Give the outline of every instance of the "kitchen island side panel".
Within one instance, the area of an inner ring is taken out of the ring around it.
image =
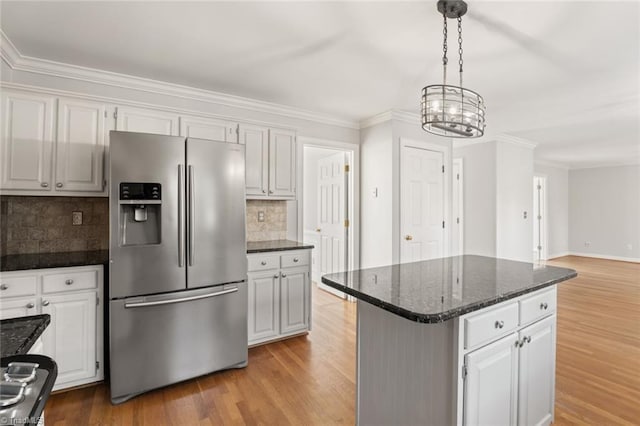
[[[412,424],[453,424],[454,410],[454,368],[456,361],[453,320],[435,324],[423,324],[406,319],[358,299],[357,313],[357,424],[365,425]]]

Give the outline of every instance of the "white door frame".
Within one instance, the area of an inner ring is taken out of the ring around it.
[[[459,235],[458,248],[459,246],[459,255],[464,254],[464,163],[463,158],[454,158],[452,161],[452,165],[458,165],[459,169],[459,177],[455,178],[453,175],[453,166],[452,169],[452,184],[458,186],[458,211],[452,211],[452,226],[458,225]],[[459,224],[454,224],[457,218],[459,218]],[[453,199],[452,201],[452,210],[453,208]]]
[[[542,207],[540,213],[542,217],[540,224],[541,229],[540,230],[542,248],[539,260],[548,261],[548,247],[549,243],[548,232],[548,178],[546,174],[536,173],[534,175],[534,184],[537,179],[542,179],[541,200]],[[537,220],[538,212],[534,210],[533,215],[533,224]],[[534,245],[538,240],[537,236],[534,235]],[[534,191],[534,197],[539,195]]]
[[[451,219],[451,178],[452,172],[451,147],[424,141],[401,137],[399,141],[397,153],[397,163],[399,166],[395,174],[396,182],[397,202],[395,202],[393,214],[393,229],[395,234],[392,244],[392,258],[394,263],[400,263],[400,249],[402,236],[401,231],[401,184],[400,171],[403,166],[401,162],[401,153],[403,148],[410,147],[434,151],[443,153],[443,159],[445,168],[444,179],[444,217],[445,223],[443,247],[443,256],[446,257],[450,255]]]
[[[350,270],[358,269],[360,264],[360,202],[360,146],[355,144],[309,137],[298,136],[296,188],[298,188],[297,207],[297,216],[299,219],[297,225],[297,231],[298,239],[302,239],[304,234],[303,221],[303,206],[304,194],[302,190],[304,173],[303,166],[303,155],[304,147],[308,147],[325,148],[344,151],[349,154],[350,170],[348,176],[348,204],[347,202],[349,226],[347,234],[348,254],[347,252],[348,260],[347,269]]]

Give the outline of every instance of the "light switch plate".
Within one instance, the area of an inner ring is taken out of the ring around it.
[[[83,213],[80,211],[75,211],[73,212],[72,213],[72,225],[82,225],[83,221]]]
[[[264,211],[259,211],[258,214],[258,222],[264,222],[265,220],[265,215]]]

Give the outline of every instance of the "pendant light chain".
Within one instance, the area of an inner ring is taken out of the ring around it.
[[[458,49],[459,57],[459,65],[460,83],[460,87],[463,87],[463,59],[462,36],[462,18],[458,16],[457,20],[458,24],[458,37],[459,51]]]
[[[447,30],[447,18],[445,14],[443,13],[444,24],[443,27],[443,37],[444,35],[443,43],[443,85],[446,85],[446,73],[448,61],[447,54],[448,47],[447,46],[448,31]]]

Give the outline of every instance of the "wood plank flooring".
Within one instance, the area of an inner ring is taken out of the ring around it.
[[[47,426],[84,425],[210,425],[233,424],[306,425],[355,424],[355,305],[315,289],[313,308],[313,329],[309,335],[250,349],[249,366],[245,369],[217,373],[148,393],[118,406],[111,406],[107,388],[104,384],[54,395],[49,400],[45,411]],[[580,277],[559,286],[558,343],[556,401],[556,425],[591,424],[595,425],[640,424],[640,264],[573,257],[565,257],[548,262],[553,265],[571,267],[578,271]]]

